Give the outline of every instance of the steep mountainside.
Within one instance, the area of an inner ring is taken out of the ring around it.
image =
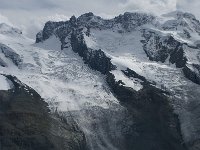
[[[85,142],[84,134],[80,130],[73,128],[77,126],[76,124],[70,124],[66,121],[71,118],[65,118],[57,114],[50,114],[47,105],[35,91],[22,83],[14,77],[8,76],[4,77],[5,81],[4,86],[6,82],[9,82],[10,87],[6,89],[5,88],[0,90],[0,150],[9,150],[13,149],[18,150],[58,150],[62,149],[71,150],[81,150],[85,149]]]
[[[83,132],[86,141],[84,146],[91,150],[145,150],[149,149],[174,150],[182,150],[187,149],[196,150],[200,149],[200,123],[199,118],[200,106],[200,48],[199,44],[200,34],[200,22],[191,14],[180,12],[173,12],[159,17],[143,13],[128,13],[128,12],[111,19],[107,20],[95,15],[92,13],[86,13],[77,18],[73,15],[69,21],[55,22],[50,21],[46,23],[42,31],[37,34],[35,44],[29,39],[12,27],[6,28],[6,32],[1,32],[0,37],[0,72],[4,74],[16,76],[19,80],[32,88],[47,102],[52,113],[62,114],[62,117],[66,118],[70,116]]]

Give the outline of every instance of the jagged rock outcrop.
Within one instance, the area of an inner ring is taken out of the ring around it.
[[[69,150],[86,150],[86,145],[84,135],[78,128],[76,124],[68,121],[66,117],[63,117],[57,113],[54,114],[50,113],[47,103],[43,101],[40,96],[34,90],[27,86],[23,84],[18,80],[14,77],[10,76],[6,76],[14,85],[12,89],[7,91],[0,91],[0,149],[3,150],[37,150],[58,150],[62,149]]]
[[[111,59],[106,56],[104,52],[99,49],[100,50],[95,50],[88,48],[83,39],[83,37],[82,33],[78,33],[78,31],[73,31],[72,35],[71,36],[71,43],[72,49],[73,51],[78,53],[83,59],[92,69],[99,71],[103,74],[105,74],[109,72],[110,71],[116,67],[111,63]]]
[[[143,37],[146,39],[142,41],[144,50],[149,58],[150,60],[157,61],[165,62],[168,57],[169,57],[169,61],[174,64],[175,63],[178,68],[183,67],[186,63],[186,57],[185,59],[183,52],[184,54],[183,47],[182,49],[183,44],[174,39],[172,36],[167,36],[163,37],[153,31],[145,30],[144,28],[143,33]]]
[[[122,15],[118,15],[120,16],[114,18],[115,25],[116,24],[120,24],[125,30],[130,32],[131,31],[138,27],[143,25],[146,24],[154,24],[156,22],[155,19],[156,17],[155,16],[143,13],[131,13],[127,12]]]
[[[186,77],[195,83],[200,84],[200,65],[195,64],[189,65],[190,64],[186,65],[183,69],[183,71]]]
[[[180,68],[185,67],[186,63],[187,63],[187,59],[184,54],[184,51],[182,45],[177,47],[176,46],[175,51],[173,51],[170,55],[170,59],[169,60],[172,64],[176,64],[176,67]]]
[[[149,83],[146,78],[138,74],[134,71],[128,68],[126,70],[122,70],[122,71],[127,77],[132,78],[130,77],[135,78],[136,78],[140,80],[145,84]]]
[[[3,44],[0,44],[0,50],[5,56],[6,57],[10,59],[14,64],[18,66],[22,63],[22,59],[21,58],[14,50],[7,46]]]

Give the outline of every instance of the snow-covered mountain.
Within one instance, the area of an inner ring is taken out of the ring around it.
[[[47,22],[42,31],[37,34],[36,39],[36,43],[23,35],[21,31],[5,24],[0,25],[0,72],[1,90],[6,90],[13,89],[13,84],[10,80],[6,79],[6,75],[10,75],[14,76],[23,83],[36,91],[48,104],[52,114],[57,113],[61,115],[65,118],[71,116],[76,123],[79,129],[82,130],[86,139],[86,148],[92,150],[130,150],[134,149],[141,150],[153,149],[170,150],[180,150],[189,149],[196,150],[200,149],[200,119],[199,121],[200,103],[200,23],[192,14],[175,11],[158,17],[150,14],[140,13],[125,13],[112,19],[104,19],[91,13],[84,14],[77,18],[73,15],[68,21],[56,22]]]

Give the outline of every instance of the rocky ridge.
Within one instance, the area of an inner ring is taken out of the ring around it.
[[[75,33],[80,41],[84,43],[83,32],[89,36],[91,29],[106,30],[110,30],[121,33],[131,32],[135,30],[141,30],[144,38],[142,41],[144,50],[149,58],[150,60],[157,61],[165,62],[168,57],[170,57],[169,60],[173,65],[175,63],[177,67],[181,68],[185,67],[184,72],[188,78],[196,83],[198,83],[199,78],[197,72],[192,72],[191,67],[195,69],[192,64],[190,68],[187,67],[187,58],[184,54],[183,46],[187,47],[193,47],[195,51],[199,51],[198,44],[195,45],[196,40],[192,45],[189,41],[191,38],[191,34],[199,34],[200,30],[200,24],[198,20],[192,15],[187,13],[178,12],[174,12],[169,14],[163,15],[169,17],[173,16],[175,19],[165,21],[163,24],[159,22],[159,18],[152,15],[139,13],[125,13],[114,18],[115,19],[106,20],[90,12],[83,15],[77,18],[74,15],[69,21],[63,22],[47,22],[44,27],[43,31],[37,34],[36,43],[43,41],[47,39],[54,34],[59,37],[62,43],[62,49],[68,44],[64,41],[66,37],[72,35],[72,40],[76,43],[74,37]],[[186,72],[190,72],[191,74],[195,74],[196,77],[188,76]],[[176,37],[172,32],[178,31],[179,36]],[[167,32],[166,36],[161,34],[161,30]],[[78,48],[73,48],[76,53]],[[178,39],[180,35],[183,39]],[[189,39],[187,43],[185,39]],[[194,64],[194,66],[198,66],[198,64]],[[151,26],[149,27],[145,26]],[[74,44],[71,45],[74,46]]]

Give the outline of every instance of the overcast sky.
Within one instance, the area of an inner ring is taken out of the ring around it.
[[[41,30],[45,22],[49,20],[57,21],[62,20],[67,20],[70,16],[74,15],[78,16],[86,12],[92,12],[105,18],[109,18],[118,15],[127,11],[131,12],[138,11],[150,12],[158,15],[172,11],[178,10],[187,11],[193,13],[196,17],[200,19],[200,10],[199,12],[200,4],[200,0],[0,0],[0,22],[5,22],[9,24],[13,25],[21,29],[27,35],[32,38],[34,38],[36,33]]]

